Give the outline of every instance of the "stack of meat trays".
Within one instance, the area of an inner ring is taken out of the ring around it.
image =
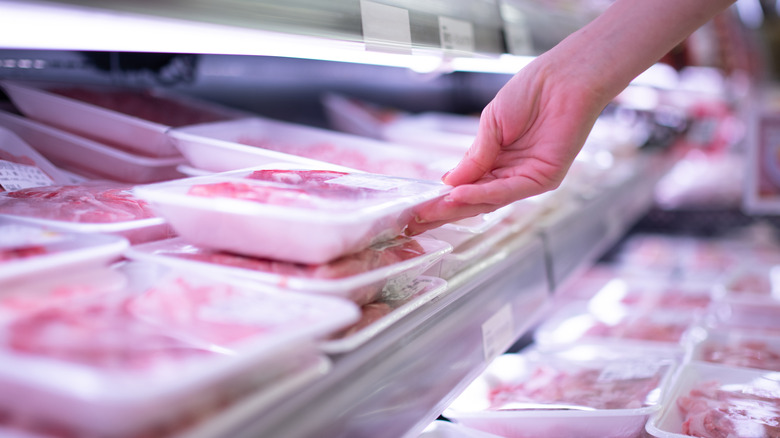
[[[503,437],[529,438],[534,437],[622,437],[629,438],[641,435],[648,417],[659,410],[676,367],[676,361],[668,356],[656,356],[638,349],[627,349],[619,353],[612,349],[596,347],[588,350],[577,349],[548,352],[532,350],[517,354],[505,354],[495,359],[488,367],[444,412],[445,417],[463,426]]]
[[[0,125],[12,130],[58,165],[85,177],[108,179],[124,182],[141,183],[165,180],[182,176],[175,168],[185,161],[166,134],[171,128],[206,122],[244,117],[246,113],[169,92],[147,88],[138,89],[115,86],[40,82],[2,81],[1,85],[18,110],[28,118],[5,112],[0,113]]]
[[[210,416],[227,408],[231,419],[242,412],[229,408],[239,401],[267,407],[274,399],[327,371],[324,357],[316,349],[316,341],[355,322],[360,315],[357,306],[345,300],[293,293],[255,284],[230,284],[202,276],[192,271],[167,269],[157,265],[130,263],[119,267],[101,268],[60,275],[3,288],[0,303],[0,406],[4,426],[48,436],[168,436],[197,426],[201,430],[224,430],[225,423]]]
[[[130,193],[131,185],[103,181],[89,182],[82,185],[69,185],[69,177],[15,134],[0,127],[0,216],[14,218],[46,227],[74,232],[112,234],[122,236],[135,243],[172,236],[171,231],[163,219],[155,216],[145,203]]]

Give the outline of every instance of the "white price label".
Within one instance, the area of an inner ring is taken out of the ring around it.
[[[0,186],[7,191],[14,191],[32,187],[48,186],[54,183],[50,177],[38,167],[10,162],[11,161],[0,160]]]
[[[638,379],[645,379],[650,378],[658,374],[659,370],[659,364],[648,362],[630,362],[626,363],[617,363],[609,365],[603,369],[598,378],[598,381],[603,382]]]
[[[513,321],[510,303],[502,307],[482,325],[483,346],[484,354],[486,361],[490,361],[502,354],[504,350],[510,347],[513,341]]]
[[[382,191],[390,190],[410,184],[409,181],[373,176],[369,177],[358,174],[350,174],[325,181],[328,183],[352,187],[363,188]]]
[[[408,9],[390,6],[365,0],[361,0],[360,5],[364,41],[368,50],[387,51],[406,53],[411,53],[411,29]]]
[[[470,22],[439,16],[439,24],[441,47],[446,50],[454,50],[470,52],[474,52],[475,43],[473,26]]]

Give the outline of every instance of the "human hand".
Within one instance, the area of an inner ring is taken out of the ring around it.
[[[546,57],[539,57],[510,79],[486,107],[481,115],[478,133],[472,145],[458,165],[443,177],[443,182],[454,187],[446,197],[423,205],[415,210],[415,220],[407,226],[406,234],[413,235],[464,218],[493,211],[510,203],[557,188],[583,145],[598,116],[608,101],[590,87],[559,72]]]

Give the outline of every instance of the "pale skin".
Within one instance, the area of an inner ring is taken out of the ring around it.
[[[718,13],[728,8],[736,0],[616,0],[604,13],[523,68],[507,82],[482,112],[478,133],[473,144],[457,166],[443,177],[443,182],[454,187],[447,197],[425,205],[415,210],[415,219],[407,228],[407,234],[414,235],[456,220],[492,211],[516,201],[557,188],[583,145],[599,114],[631,81]]]

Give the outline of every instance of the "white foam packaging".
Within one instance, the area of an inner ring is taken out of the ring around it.
[[[177,147],[193,167],[211,171],[220,172],[277,162],[295,163],[306,166],[321,166],[326,162],[334,169],[358,170],[373,173],[439,181],[442,175],[456,164],[461,157],[453,154],[428,153],[405,146],[319,128],[258,117],[249,117],[244,119],[209,123],[173,129],[168,133]]]
[[[443,413],[444,417],[470,428],[508,438],[529,438],[534,437],[631,438],[641,433],[649,416],[659,410],[676,367],[676,362],[668,358],[632,356],[620,358],[611,353],[609,359],[562,357],[555,354],[531,351],[517,354],[505,354],[497,357],[477,379],[469,385]]]
[[[21,116],[6,112],[0,112],[0,125],[12,131],[58,166],[93,177],[132,183],[146,183],[177,178],[183,176],[176,167],[186,161],[182,156],[164,157],[154,157],[135,154],[100,143]]]
[[[691,436],[683,432],[684,414],[677,405],[680,397],[688,396],[693,389],[708,383],[731,391],[748,389],[748,392],[759,393],[767,401],[774,399],[774,407],[780,403],[780,373],[762,370],[732,367],[694,361],[684,365],[675,378],[663,409],[652,416],[646,424],[646,431],[651,436],[659,438],[687,438]],[[732,405],[735,415],[741,418],[736,430],[729,431],[725,419],[711,426],[722,428],[720,432],[734,436],[751,436],[759,437],[766,436],[767,423],[756,421],[756,416],[761,417],[770,416],[766,421],[771,421],[771,401],[760,406],[741,403],[739,407]],[[719,416],[730,411],[724,406]],[[776,425],[770,423],[769,428]]]
[[[354,322],[360,316],[356,305],[345,300],[293,293],[250,284],[230,285],[189,272],[136,264],[134,268],[123,271],[129,275],[149,276],[142,279],[129,278],[126,288],[75,302],[61,303],[56,307],[19,318],[3,326],[0,341],[0,406],[13,417],[59,425],[61,429],[83,434],[124,436],[143,433],[177,422],[177,418],[213,409],[289,372],[305,356],[316,356],[315,340]]]
[[[153,121],[155,114],[168,116],[174,114],[180,117],[176,126],[199,123],[205,120],[220,120],[245,117],[247,113],[168,91],[156,89],[131,89],[107,85],[81,84],[76,85],[50,82],[3,80],[0,85],[9,96],[16,107],[26,116],[64,130],[111,145],[117,145],[132,151],[158,157],[180,155],[165,133],[174,125]],[[109,101],[107,106],[100,106],[75,97],[70,97],[54,92],[57,88],[71,92],[96,94]],[[125,96],[132,96],[142,100],[134,102],[127,102]],[[114,102],[110,101],[111,96],[116,96]],[[137,106],[130,107],[130,103]]]
[[[141,186],[137,186],[134,191],[137,196],[148,201],[156,212],[167,220],[180,236],[196,245],[253,256],[310,264],[320,264],[399,236],[412,217],[412,209],[425,202],[444,196],[451,188],[440,183],[370,174],[306,170],[264,170],[279,174],[298,174],[302,179],[293,183],[280,183],[250,179],[255,171],[264,172],[262,168],[251,168],[237,171]],[[244,194],[206,197],[190,194],[195,185],[198,191],[210,191],[215,187],[240,187],[244,193],[271,192],[281,197],[276,204],[240,199]],[[323,180],[316,184],[319,189],[334,190],[334,194],[328,200],[305,186],[314,181],[312,175],[321,175]]]
[[[475,116],[436,112],[423,113],[398,117],[382,126],[382,138],[393,142],[424,147],[439,151],[464,154],[472,144],[476,136],[479,125],[479,116]]]
[[[388,328],[417,309],[447,293],[447,282],[441,278],[426,276],[419,276],[404,286],[398,298],[391,297],[362,306],[363,314],[360,320],[353,325],[333,334],[317,344],[323,352],[330,354],[340,354],[352,351],[369,341]]]
[[[419,238],[399,238],[378,244],[363,251],[349,255],[321,265],[303,265],[268,259],[262,259],[210,250],[194,246],[183,239],[177,238],[135,246],[125,251],[125,256],[131,259],[151,261],[172,266],[192,269],[226,278],[237,278],[259,282],[301,292],[336,296],[362,304],[387,296],[404,297],[405,286],[441,260],[452,248],[447,242],[417,237]]]
[[[110,235],[74,233],[43,227],[0,216],[0,284],[21,281],[28,278],[107,264],[121,257],[123,252],[128,246],[128,241],[121,237]]]
[[[14,187],[7,187],[6,190],[44,185],[59,184],[64,184],[68,182],[68,176],[55,166],[47,159],[27,143],[18,135],[9,129],[0,126],[0,161],[4,161],[3,168],[7,170],[17,170],[20,166],[28,172],[34,172],[25,180],[11,180],[4,172],[0,178],[0,184],[4,187],[9,183],[13,183]]]

